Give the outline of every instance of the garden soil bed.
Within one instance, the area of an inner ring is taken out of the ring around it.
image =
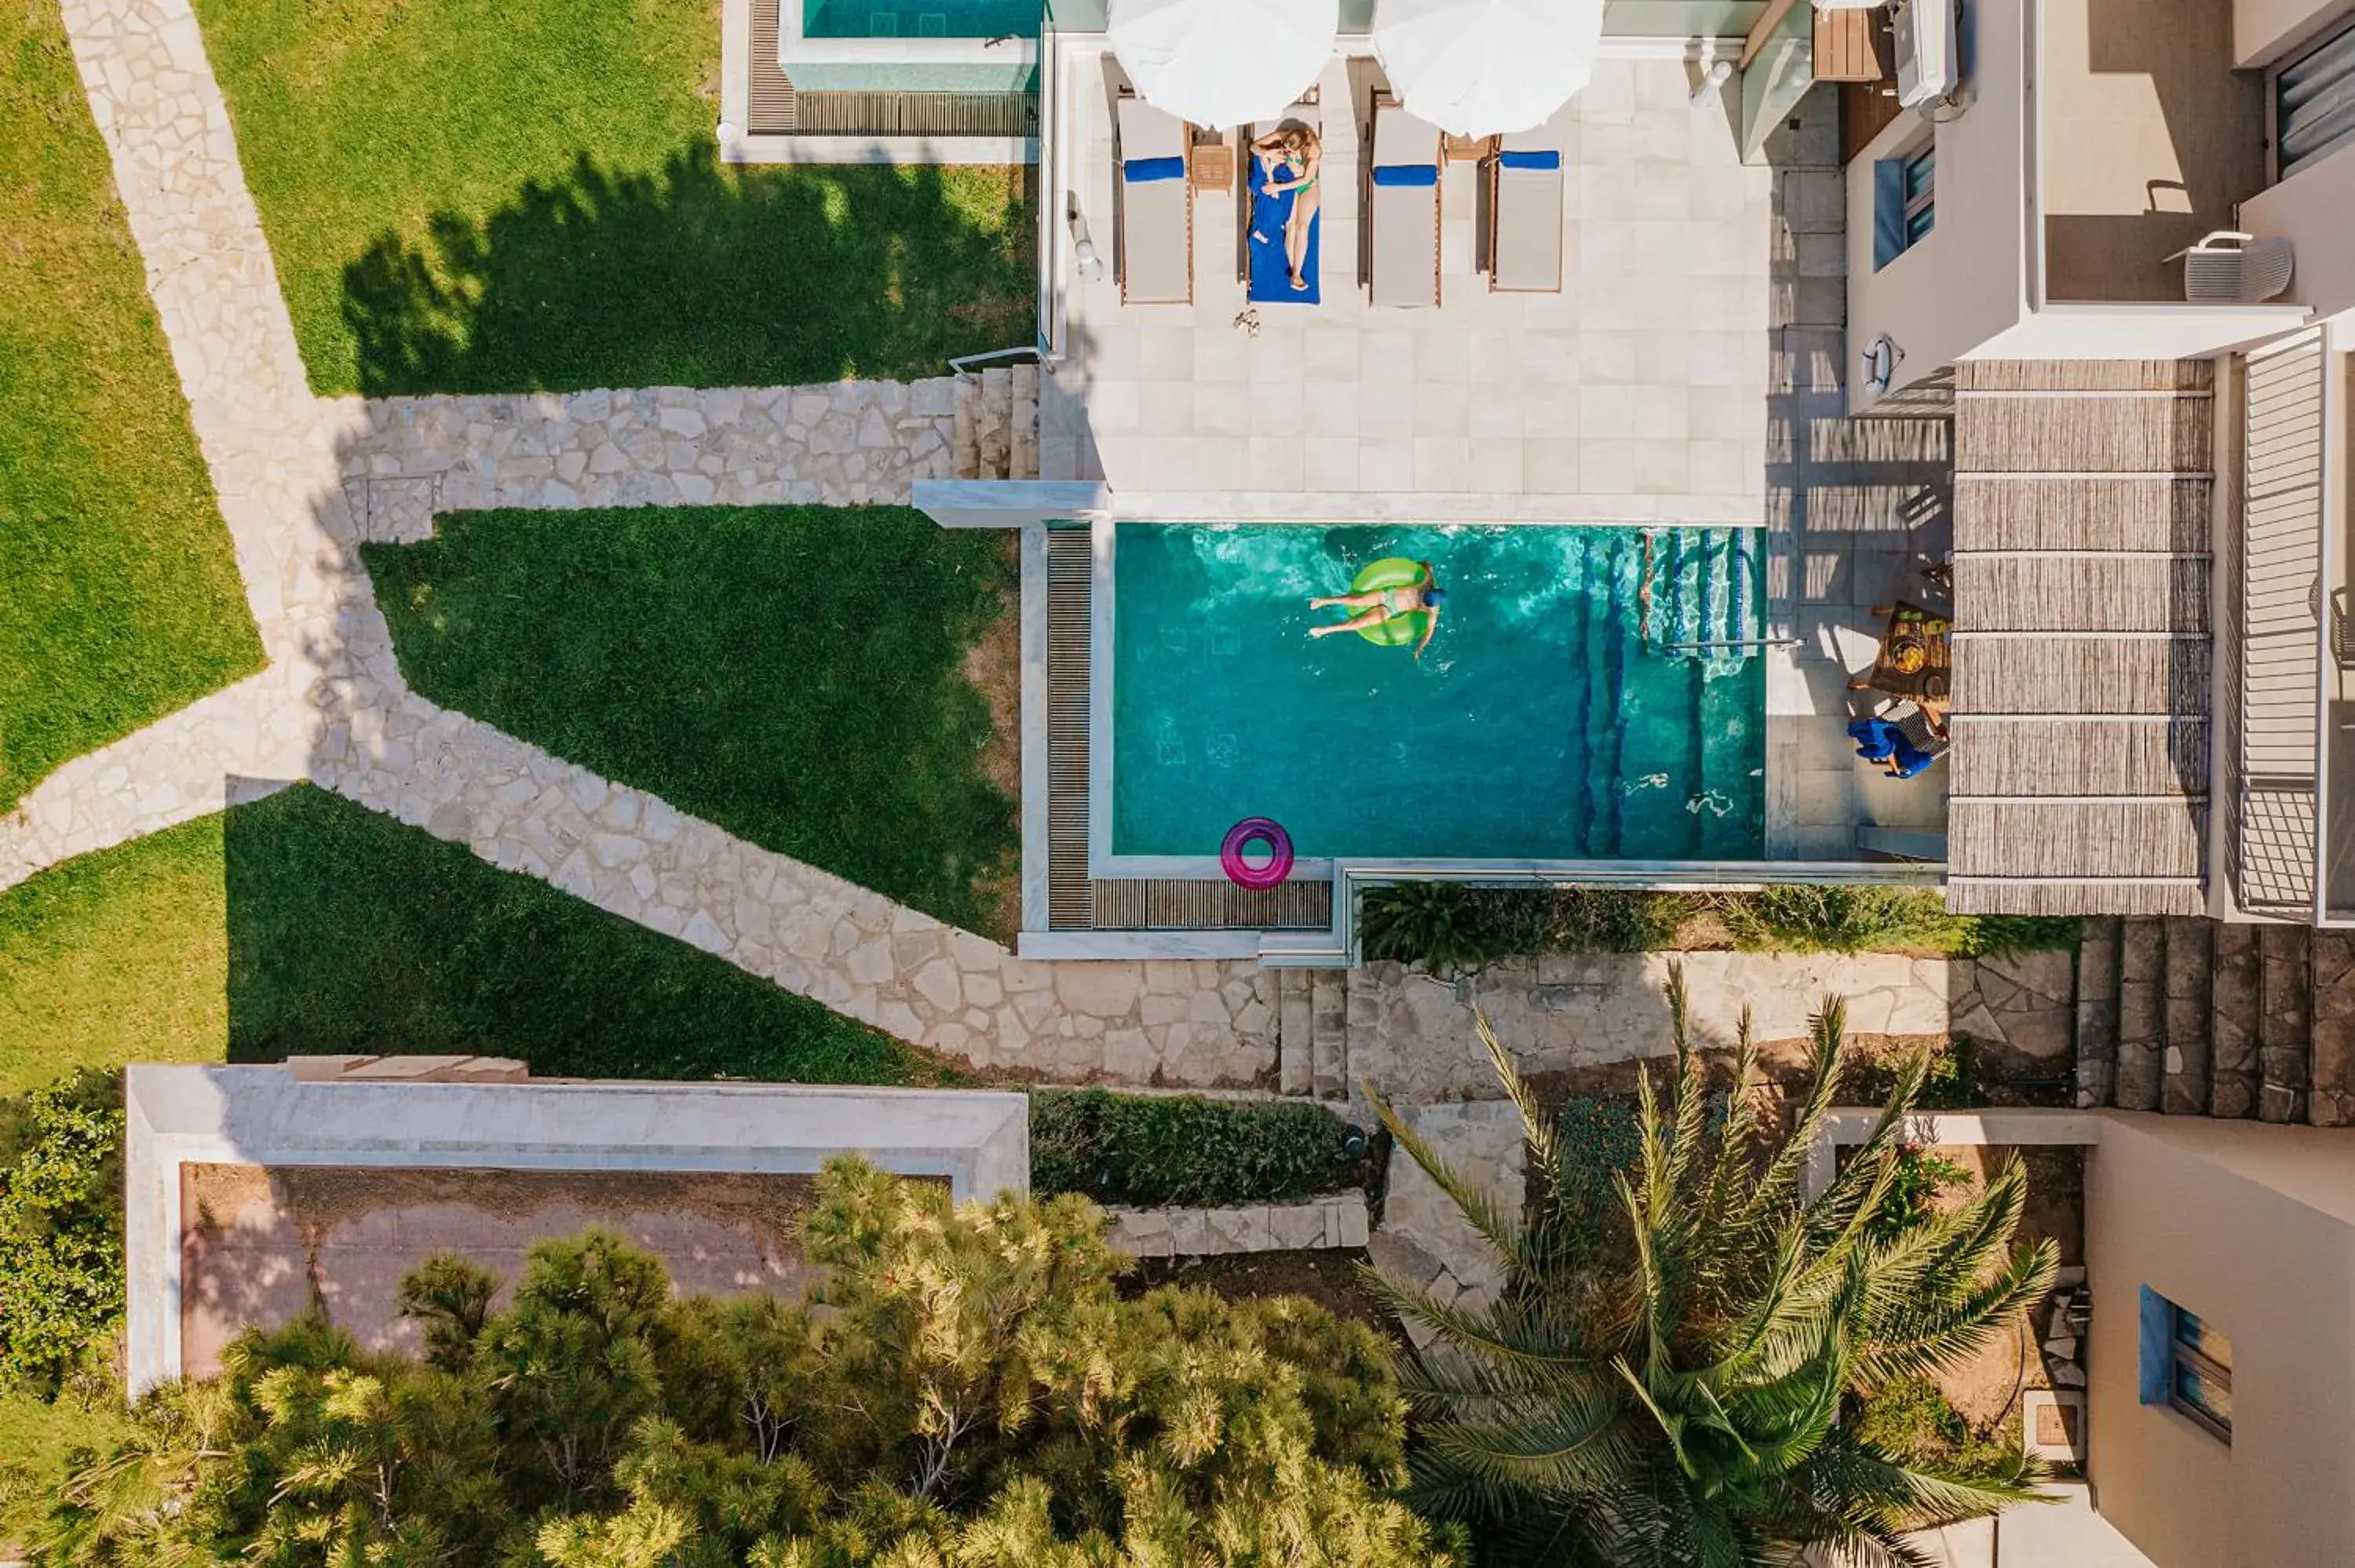
[[[1132,1296],[1168,1284],[1206,1288],[1231,1301],[1291,1295],[1305,1298],[1342,1318],[1361,1322],[1403,1343],[1397,1319],[1359,1272],[1369,1256],[1364,1249],[1307,1249],[1185,1258],[1143,1260],[1123,1281],[1123,1293]]]

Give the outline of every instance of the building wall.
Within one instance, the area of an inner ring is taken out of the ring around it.
[[[2286,298],[2312,307],[2318,317],[2331,317],[2355,309],[2355,144],[2341,147],[2243,202],[2238,226],[2251,233],[2290,239],[2295,249],[2295,270]]]
[[[1891,387],[1899,390],[1966,356],[2019,321],[2027,306],[2023,185],[2026,47],[2022,6],[1999,3],[1976,5],[1976,101],[1961,117],[1933,128],[1913,111],[1903,112],[1848,166],[1849,398],[1852,411],[1861,412],[1878,400],[1858,371],[1860,353],[1886,332],[1904,353]],[[1935,222],[1931,233],[1875,271],[1874,163],[1915,151],[1925,132],[1937,138]]]
[[[2236,66],[2255,67],[2272,64],[2282,56],[2349,12],[2349,0],[2235,0],[2232,8],[2232,39]]]
[[[2100,1513],[2160,1568],[2220,1568],[2355,1563],[2355,1135],[2335,1130],[2146,1115],[2115,1115],[2088,1161],[2085,1230],[2095,1316],[2088,1347],[2090,1476]],[[2169,1408],[2138,1404],[2137,1296],[2146,1284],[2229,1335],[2233,1357],[2233,1440],[2229,1447]]]

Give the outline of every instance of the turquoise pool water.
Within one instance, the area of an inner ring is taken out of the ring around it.
[[[1647,541],[1639,529],[1576,527],[1399,528],[1120,524],[1115,540],[1111,849],[1114,854],[1211,856],[1239,818],[1265,814],[1286,825],[1302,856],[1684,860],[1758,858],[1764,851],[1764,665],[1753,651],[1679,652],[1667,643],[1756,637],[1760,610],[1756,538],[1730,530],[1661,530],[1651,538],[1649,648],[1639,607]],[[1342,612],[1309,610],[1310,596],[1342,592],[1363,563],[1389,555],[1432,560],[1449,599],[1438,632],[1422,661],[1348,634],[1311,641],[1306,629]]]
[[[1027,39],[1038,36],[1045,8],[1044,0],[804,0],[804,36],[823,38],[893,37],[985,38],[1009,35]]]

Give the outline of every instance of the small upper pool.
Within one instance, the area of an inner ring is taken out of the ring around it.
[[[804,0],[804,37],[815,38],[984,38],[1009,36],[1029,40],[1039,35],[1045,8],[1044,0]]]
[[[1763,855],[1764,665],[1755,648],[1678,647],[1757,638],[1761,614],[1757,536],[1737,531],[1532,526],[1419,528],[1122,524],[1114,537],[1110,849],[1113,855],[1214,857],[1228,829],[1246,815],[1275,818],[1305,858],[1751,860]],[[1308,609],[1310,597],[1344,592],[1361,566],[1391,555],[1432,561],[1448,599],[1436,636],[1422,660],[1348,633],[1312,641],[1307,629],[1347,613]]]

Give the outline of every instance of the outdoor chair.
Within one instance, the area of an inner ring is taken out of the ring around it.
[[[2291,242],[2279,238],[2263,238],[2240,231],[2213,231],[2193,246],[2165,258],[2169,262],[2180,258],[2185,263],[2184,284],[2187,303],[2256,303],[2273,300],[2286,290],[2293,277],[2294,257]]]
[[[1378,93],[1373,100],[1365,213],[1368,228],[1368,284],[1371,304],[1412,307],[1437,305],[1441,295],[1441,132],[1438,127],[1406,111],[1389,93]]]
[[[1504,135],[1487,164],[1489,189],[1489,287],[1491,291],[1560,292],[1562,288],[1565,215],[1564,166],[1570,112],[1567,107],[1535,129]]]
[[[1120,291],[1123,304],[1187,304],[1194,299],[1193,195],[1190,164],[1191,131],[1184,122],[1136,98],[1124,95],[1114,101],[1119,196],[1116,221]]]

